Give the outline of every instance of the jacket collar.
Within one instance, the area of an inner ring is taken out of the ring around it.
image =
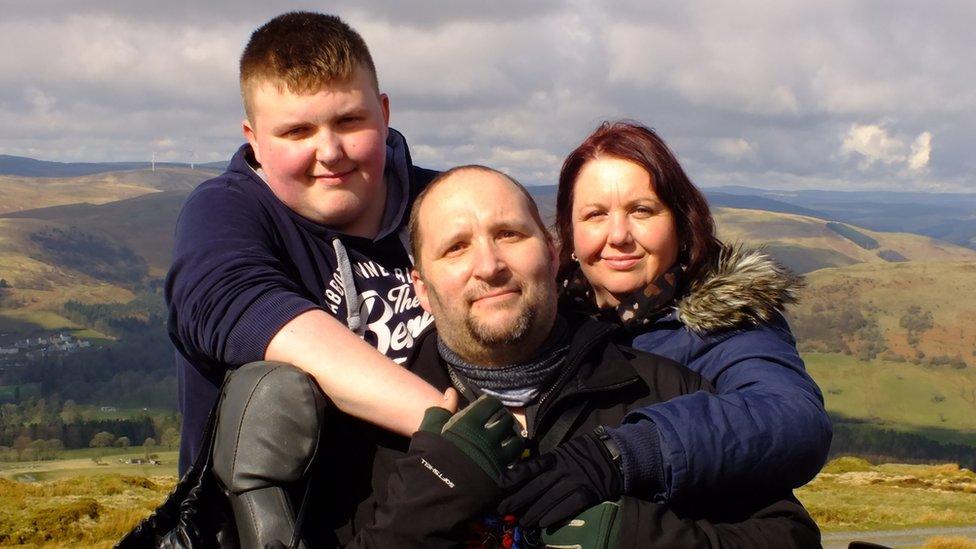
[[[700,334],[750,325],[769,323],[786,304],[796,303],[798,291],[805,285],[803,278],[766,255],[762,249],[746,249],[739,244],[723,245],[716,266],[698,281],[693,282],[686,295],[680,299],[676,305],[674,314],[667,315],[660,320],[676,319],[693,331]]]

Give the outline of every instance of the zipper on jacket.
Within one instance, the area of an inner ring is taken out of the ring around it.
[[[594,346],[603,341],[612,330],[608,330],[587,342],[566,366],[564,370],[546,392],[540,398],[537,405],[537,412],[533,421],[526,426],[526,438],[532,440],[539,424],[546,411],[544,405],[548,399],[556,389],[561,387],[565,383],[566,379],[571,373],[576,372],[582,359],[591,351]]]

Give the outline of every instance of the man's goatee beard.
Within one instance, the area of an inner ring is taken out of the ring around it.
[[[468,330],[474,340],[483,346],[487,347],[501,345],[511,345],[523,341],[529,334],[537,313],[532,308],[526,308],[517,317],[511,327],[505,330],[494,330],[478,322],[470,316],[466,317],[466,322]]]

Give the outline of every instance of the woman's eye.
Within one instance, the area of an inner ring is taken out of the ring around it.
[[[451,245],[445,250],[444,255],[451,255],[455,254],[459,252],[463,249],[463,243],[459,242]]]
[[[595,219],[604,215],[606,213],[598,210],[588,212],[584,212],[582,218],[584,221],[591,220]]]
[[[513,239],[518,237],[520,234],[515,231],[510,230],[506,230],[499,233],[499,238],[504,239]]]
[[[646,217],[650,216],[654,214],[654,210],[652,208],[645,206],[638,206],[633,209],[633,213],[639,217]]]

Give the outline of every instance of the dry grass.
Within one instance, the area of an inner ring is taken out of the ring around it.
[[[860,458],[840,458],[830,462],[815,480],[797,491],[797,495],[824,531],[876,530],[976,524],[976,473],[953,465],[932,466],[893,464],[873,465]],[[74,478],[28,483],[0,478],[0,544],[33,547],[64,546],[109,547],[157,507],[176,484],[175,476],[85,475]],[[960,538],[939,537],[930,539],[924,547],[932,549],[976,549],[974,542]]]
[[[922,548],[925,549],[976,549],[976,540],[959,537],[935,537],[926,541]]]
[[[724,208],[715,208],[713,212],[718,228],[720,238],[724,241],[738,240],[755,244],[764,244],[772,247],[783,246],[796,247],[819,251],[828,251],[840,257],[845,257],[858,263],[886,264],[878,255],[880,249],[895,251],[911,261],[976,261],[976,251],[919,235],[907,233],[879,232],[853,226],[859,232],[876,240],[879,245],[877,249],[867,250],[826,227],[827,221],[822,219],[793,214],[755,210]]]
[[[937,465],[933,466],[894,464],[873,465],[859,458],[840,458],[830,462],[816,479],[797,491],[797,495],[823,530],[872,530],[920,527],[968,525],[976,523],[976,477],[973,472],[955,465]]]
[[[175,485],[175,478],[168,476],[150,478],[129,476],[84,476],[51,482],[29,483],[0,479],[0,545],[39,546],[110,546],[130,530],[159,504]]]

